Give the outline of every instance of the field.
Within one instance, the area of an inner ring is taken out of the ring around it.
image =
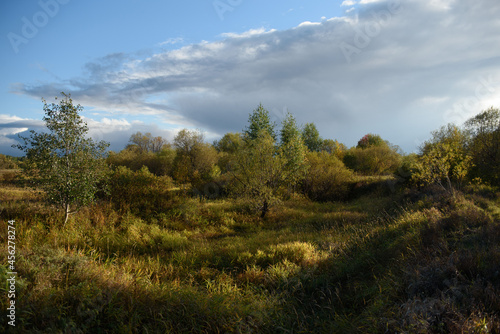
[[[117,208],[110,201],[102,201],[75,214],[63,228],[61,221],[63,214],[42,204],[39,195],[1,170],[0,205],[1,253],[0,280],[6,283],[8,268],[7,238],[8,220],[15,220],[16,331],[22,333],[332,333],[500,333],[500,196],[495,189],[477,186],[465,188],[453,195],[433,189],[419,193],[401,189],[396,191],[383,182],[359,192],[348,201],[317,203],[300,196],[293,197],[271,210],[264,220],[250,210],[245,202],[227,199],[201,200],[181,194],[172,206],[149,216]],[[7,310],[7,285],[2,282],[1,309]],[[0,332],[12,330],[5,317],[0,323]]]

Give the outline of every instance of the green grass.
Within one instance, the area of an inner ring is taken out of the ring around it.
[[[229,200],[199,201],[195,199],[185,198],[150,217],[140,217],[125,211],[117,211],[112,204],[104,202],[85,209],[73,216],[64,228],[60,224],[62,214],[44,207],[37,194],[5,181],[0,189],[0,229],[7,231],[7,219],[16,219],[16,311],[18,332],[47,333],[366,333],[404,332],[411,333],[487,333],[500,331],[500,232],[498,195],[485,197],[475,191],[452,198],[428,197],[414,203],[407,202],[402,194],[381,191],[379,186],[363,192],[348,202],[315,203],[298,196],[271,210],[264,222],[244,208],[246,204]],[[7,255],[5,246],[1,253],[0,280],[5,283]],[[1,284],[1,309],[7,309],[6,284]],[[6,233],[1,233],[1,244],[7,245]],[[11,330],[3,320],[0,331]]]

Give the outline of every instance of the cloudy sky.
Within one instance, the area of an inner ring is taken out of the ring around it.
[[[1,53],[0,104],[0,153],[17,155],[21,152],[11,148],[27,130],[43,130],[42,97],[50,102],[63,91],[84,107],[83,114],[95,139],[110,141],[112,150],[122,150],[132,133],[139,131],[163,136],[171,140],[180,128],[201,129],[209,142],[228,132],[240,132],[245,126],[250,112],[262,103],[278,124],[287,110],[294,114],[299,124],[315,122],[323,138],[336,139],[352,147],[365,133],[376,133],[408,152],[414,151],[435,129],[450,122],[458,124],[490,106],[500,107],[500,2],[496,0],[348,0],[344,1],[304,0],[186,0],[182,1],[146,0],[99,1],[95,0],[3,0],[0,5]]]

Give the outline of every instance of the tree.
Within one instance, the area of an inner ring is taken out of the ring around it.
[[[323,141],[319,135],[319,132],[316,127],[314,123],[307,123],[304,127],[302,131],[302,137],[304,141],[305,144],[309,150],[309,151],[314,152],[320,151],[321,146]]]
[[[174,139],[174,146],[177,152],[174,162],[174,178],[181,183],[190,183],[195,186],[200,183],[210,179],[219,172],[219,167],[215,165],[218,159],[218,154],[215,148],[211,145],[204,142],[202,133],[198,131],[191,131],[183,128]]]
[[[67,222],[69,215],[77,211],[79,207],[86,205],[94,200],[94,196],[99,189],[99,183],[105,179],[107,168],[104,159],[105,151],[109,144],[103,141],[96,143],[91,139],[85,137],[88,132],[88,127],[79,114],[83,109],[81,105],[74,106],[70,95],[63,94],[64,98],[57,104],[53,103],[49,104],[43,99],[45,115],[44,119],[48,132],[37,133],[32,129],[30,137],[18,136],[25,142],[14,146],[25,152],[27,160],[22,171],[34,181],[34,185],[42,188],[45,192],[49,203],[62,207],[65,213],[64,224]]]
[[[292,114],[288,114],[282,123],[281,138],[279,147],[265,126],[253,140],[251,136],[246,137],[240,150],[236,152],[234,159],[234,167],[230,172],[233,182],[230,188],[234,195],[247,198],[261,213],[261,219],[265,217],[270,208],[278,203],[289,194],[304,177],[308,167],[306,156],[306,149]],[[253,118],[248,120],[252,124]]]
[[[344,155],[344,162],[346,166],[355,171],[368,175],[381,175],[395,173],[400,164],[401,157],[396,148],[388,145],[383,145],[379,146],[370,146],[364,149],[358,147],[349,149]]]
[[[280,132],[280,137],[281,141],[278,153],[283,161],[283,173],[282,178],[292,187],[298,184],[304,177],[308,167],[306,156],[307,148],[304,143],[301,134],[294,118],[292,114],[288,113],[284,120],[282,122],[282,128]]]
[[[276,126],[274,122],[271,122],[269,111],[268,111],[260,104],[249,116],[249,125],[244,131],[244,135],[245,139],[250,140],[255,140],[261,133],[261,131],[265,131],[270,135],[273,140],[276,140],[276,134],[275,130]]]
[[[350,188],[350,184],[354,179],[354,174],[351,170],[347,169],[343,163],[336,156],[323,151],[324,152],[309,152],[307,156],[310,166],[302,184],[302,191],[311,199],[317,201],[324,201],[343,200],[347,198]]]
[[[492,107],[468,120],[465,124],[466,129],[469,136],[468,151],[472,159],[473,165],[471,169],[471,176],[480,178],[484,181],[488,182],[493,185],[500,186],[500,110]]]
[[[127,145],[127,147],[121,151],[117,153],[110,151],[107,160],[110,165],[116,166],[125,166],[133,171],[138,171],[144,166],[146,166],[150,172],[158,176],[171,175],[173,168],[173,163],[176,153],[169,145],[164,145],[161,151],[155,153],[142,151],[136,144],[132,145]]]
[[[218,141],[214,141],[214,145],[213,145],[217,150],[218,152],[222,152],[232,154],[236,153],[242,145],[242,138],[240,133],[227,133]]]
[[[412,181],[420,185],[433,184],[439,184],[443,189],[453,193],[454,191],[453,183],[460,184],[464,181],[472,164],[472,159],[467,153],[466,148],[467,138],[465,133],[459,128],[451,123],[446,126],[442,126],[439,130],[432,133],[433,137],[421,147],[420,152],[416,166],[416,170],[412,177]]]
[[[194,131],[195,130],[182,129],[184,130],[179,131],[174,140],[174,147],[178,153],[190,153],[193,147],[204,142],[204,137],[202,133],[198,130]]]
[[[9,157],[2,154],[0,154],[0,169],[14,169],[18,168],[17,164]]]
[[[326,152],[330,154],[335,155],[338,159],[343,160],[345,153],[347,150],[346,146],[342,143],[340,143],[336,140],[329,139],[325,139],[321,142],[320,151],[322,152]]]
[[[289,143],[295,139],[298,138],[302,139],[301,134],[296,123],[296,121],[294,117],[291,113],[288,112],[282,122],[282,127],[280,131],[280,139],[281,145],[285,145]]]
[[[244,197],[261,212],[261,218],[264,218],[269,210],[280,199],[278,194],[282,178],[282,170],[283,162],[281,157],[276,154],[276,148],[274,140],[266,130],[261,130],[260,134],[253,140],[247,140],[241,150],[237,152],[235,159],[235,165],[231,173],[233,180],[230,191],[237,197]]]
[[[137,133],[131,135],[129,141],[132,145],[136,145],[139,148],[140,152],[148,152],[149,150],[149,145],[151,137],[151,133],[146,133],[144,136],[141,132],[137,132]]]
[[[386,146],[387,144],[379,135],[371,134],[367,134],[358,141],[357,148],[365,149],[370,147],[377,146]]]
[[[159,153],[164,148],[170,146],[167,140],[159,136],[153,138],[150,132],[143,135],[140,131],[136,133],[131,135],[129,141],[132,145],[136,145],[140,150],[142,152],[146,152]]]
[[[243,139],[241,133],[227,133],[219,140],[214,142],[214,146],[219,153],[218,165],[222,173],[228,172],[234,164],[234,157],[237,152],[242,148],[243,144]]]

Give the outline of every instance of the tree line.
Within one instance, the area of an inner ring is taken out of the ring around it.
[[[421,146],[417,154],[405,154],[396,146],[384,140],[378,134],[367,134],[360,139],[355,147],[348,148],[336,140],[322,138],[313,122],[300,127],[292,114],[288,113],[279,125],[271,121],[270,114],[261,104],[249,114],[248,123],[240,133],[228,133],[211,144],[206,142],[201,131],[184,129],[177,134],[172,143],[163,138],[137,132],[130,137],[129,143],[121,152],[105,152],[110,143],[96,142],[87,137],[88,127],[79,115],[83,108],[79,105],[74,105],[70,96],[63,93],[63,97],[58,104],[44,101],[46,132],[38,133],[32,131],[29,137],[21,137],[22,143],[15,146],[26,153],[22,166],[24,174],[35,186],[44,190],[48,202],[64,209],[66,222],[70,214],[82,206],[89,204],[97,198],[109,198],[123,207],[147,213],[166,205],[172,196],[169,188],[180,187],[183,192],[209,198],[223,196],[246,199],[263,219],[272,207],[296,194],[301,194],[317,201],[345,200],[357,175],[393,175],[400,185],[420,189],[434,184],[451,193],[468,183],[485,184],[495,187],[500,186],[500,113],[498,109],[490,108],[471,118],[461,127],[449,124],[432,133],[432,137]]]

